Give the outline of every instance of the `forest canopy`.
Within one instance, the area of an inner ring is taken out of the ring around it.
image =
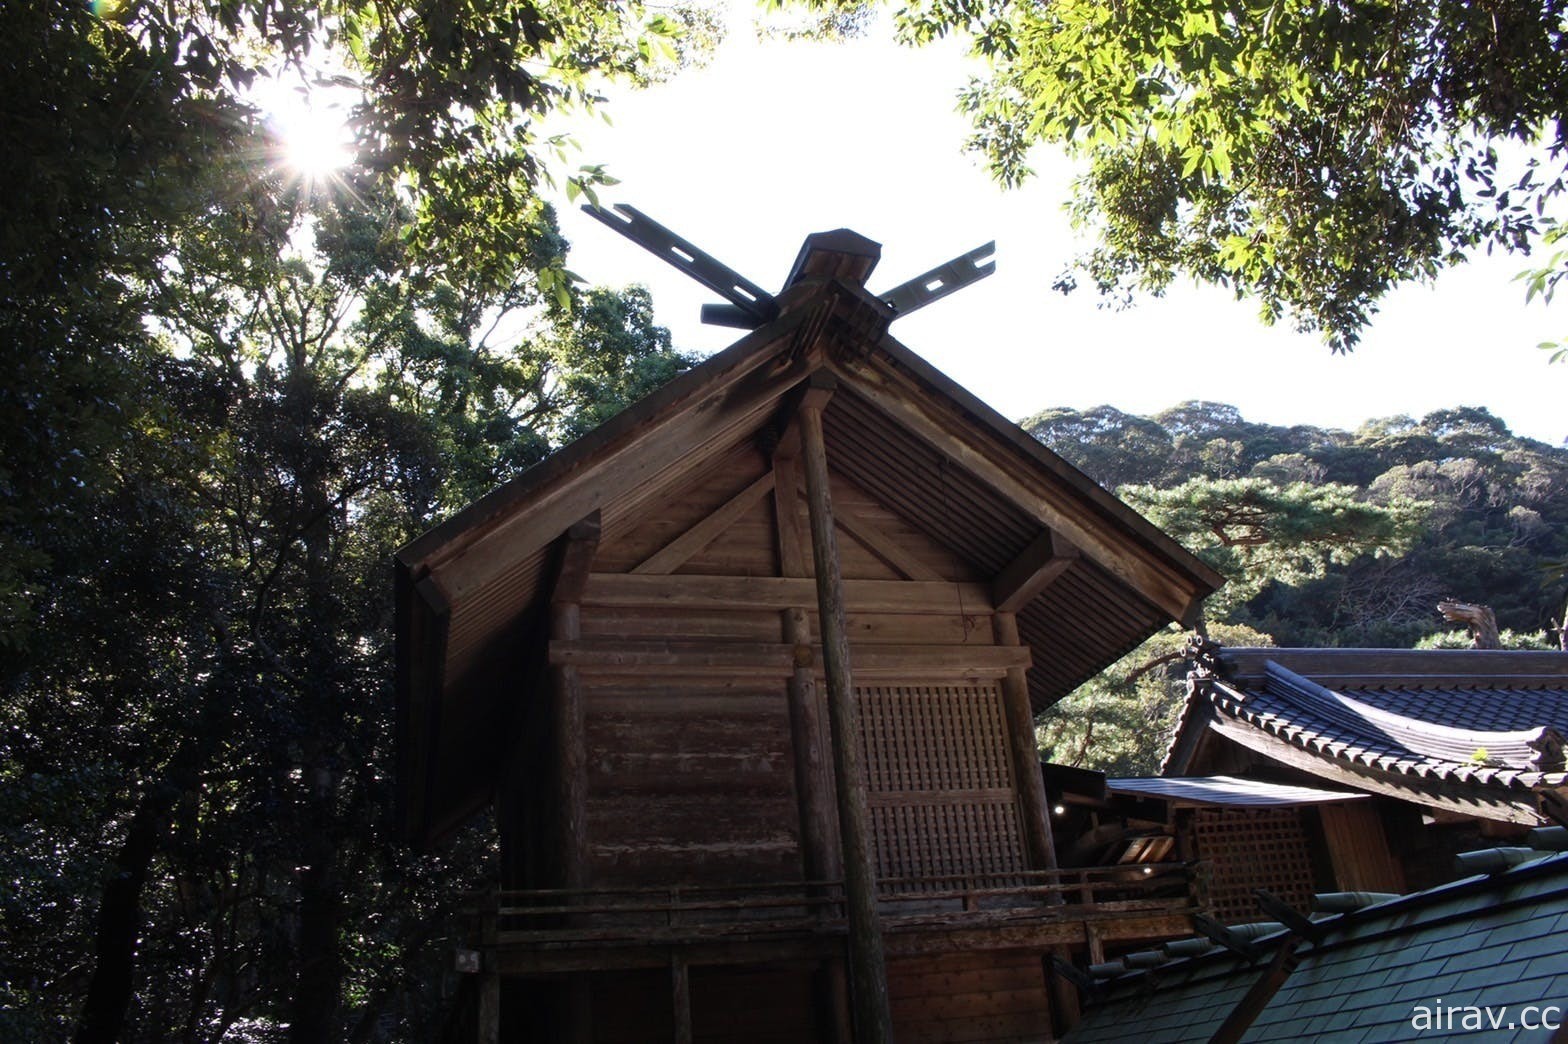
[[[961,96],[974,128],[971,144],[1005,185],[1030,177],[1030,150],[1043,142],[1082,160],[1071,209],[1094,243],[1058,284],[1069,289],[1081,277],[1119,299],[1138,291],[1160,292],[1183,276],[1222,286],[1258,301],[1263,318],[1318,332],[1336,351],[1353,347],[1388,290],[1407,281],[1428,279],[1479,251],[1522,250],[1559,241],[1568,139],[1568,8],[1558,0],[1481,3],[1442,1],[1322,3],[1305,0],[1139,0],[1110,4],[1086,0],[908,0],[890,5],[900,38],[918,44],[953,34],[965,40],[987,68]],[[1556,251],[1526,274],[1529,295],[1548,293],[1568,272],[1568,252]],[[861,9],[860,0],[804,0],[816,7]]]

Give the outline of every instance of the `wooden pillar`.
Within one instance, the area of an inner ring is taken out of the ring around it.
[[[560,888],[575,889],[585,887],[587,858],[586,813],[587,800],[585,714],[579,671],[574,665],[551,666],[553,764],[558,802],[555,829]],[[576,640],[581,638],[580,604],[598,542],[599,522],[597,513],[568,529],[549,609],[550,640]]]
[[[477,1020],[477,1044],[500,1044],[500,999],[501,987],[499,974],[492,970],[482,971],[479,981],[478,1015]]]
[[[833,518],[821,411],[833,389],[814,380],[800,405],[800,420],[828,706],[848,918],[848,960],[856,1039],[861,1044],[884,1044],[891,1039],[891,1019],[883,944],[876,907],[876,881],[861,755],[857,702],[852,680],[842,579]]]
[[[689,968],[685,960],[677,953],[672,953],[670,960],[671,987],[674,1021],[674,1044],[692,1044],[693,1037],[689,977]]]
[[[1102,964],[1106,962],[1103,939],[1099,930],[1092,924],[1086,924],[1085,928],[1088,964]]]
[[[551,666],[551,729],[557,801],[554,838],[557,853],[560,888],[581,889],[587,886],[587,764],[585,710],[579,670],[573,665]],[[549,627],[551,640],[576,640],[581,638],[580,605],[601,534],[598,512],[568,529],[549,609]],[[564,997],[565,1023],[563,1039],[574,1044],[584,1044],[592,1038],[590,983],[585,973],[576,973],[569,976]]]
[[[1034,870],[1057,870],[1058,866],[1050,820],[1050,811],[1041,773],[1025,668],[1008,668],[1001,685],[1009,748],[1029,864]],[[1078,988],[1061,976],[1052,974],[1048,976],[1053,1014],[1053,1026],[1059,1035],[1075,1024],[1079,1016]],[[1021,646],[1015,612],[999,611],[993,614],[993,633],[996,644],[1003,646]],[[1071,950],[1066,946],[1056,946],[1052,950],[1059,959],[1071,963]],[[1065,901],[1061,891],[1051,891],[1047,897],[1047,904],[1060,905]],[[1053,877],[1052,884],[1061,883]]]
[[[479,978],[476,1026],[476,1044],[500,1044],[501,978],[495,966],[495,944],[498,927],[497,906],[491,906],[481,915],[481,973]]]
[[[828,776],[824,756],[818,694],[813,668],[809,616],[804,606],[781,611],[782,640],[796,649],[795,666],[787,684],[794,777],[798,809],[803,872],[808,880],[834,880],[841,876],[841,862],[832,824]],[[781,573],[786,577],[807,576],[801,539],[797,528],[798,472],[794,455],[781,449],[774,459],[774,499]]]
[[[1050,813],[1040,768],[1025,668],[1009,668],[1001,683],[1009,746],[1030,868],[1037,870],[1054,870],[1058,867],[1050,821]],[[998,611],[993,617],[993,627],[996,644],[1004,646],[1019,646],[1020,642],[1015,613]]]

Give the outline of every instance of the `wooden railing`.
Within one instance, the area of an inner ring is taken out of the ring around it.
[[[846,915],[842,881],[832,880],[693,886],[496,891],[478,897],[470,912],[479,919],[481,944],[654,943],[842,931]],[[1147,912],[1178,912],[1199,906],[1191,864],[1156,864],[879,880],[879,913],[885,929],[914,928],[933,919],[948,927],[994,920],[1084,920]]]

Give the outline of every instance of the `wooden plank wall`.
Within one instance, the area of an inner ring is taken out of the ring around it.
[[[590,879],[601,887],[798,879],[802,870],[785,679],[715,675],[597,673],[584,665],[588,766]],[[738,515],[726,507],[770,476],[770,462],[750,445],[739,448],[681,493],[611,527],[594,563],[595,573],[651,572],[648,563],[668,559],[668,547],[718,512],[727,515],[723,529],[673,569],[675,576],[774,577],[782,575],[777,505],[795,503],[797,533],[808,529],[802,497],[760,496]],[[960,560],[853,485],[834,477],[835,510],[847,520],[839,532],[844,576],[854,580],[976,580]],[[715,644],[787,642],[779,612],[589,605],[580,611],[583,640],[697,640]],[[846,624],[854,645],[972,646],[993,644],[989,606],[981,604],[972,612],[851,613]],[[985,852],[984,869],[1020,865],[996,852],[1019,849],[1014,805],[989,801],[985,817],[966,817],[959,852]],[[957,744],[950,756],[1004,761],[1000,787],[1008,785],[1001,734],[981,744],[955,719],[951,737],[936,727],[953,715],[931,717],[927,747],[905,752],[909,760],[938,759],[947,743]],[[883,872],[930,873],[982,868],[966,855],[956,863],[890,857]],[[970,708],[974,689],[926,689]],[[956,777],[933,781],[928,789],[979,789]],[[805,606],[812,635],[821,634],[813,598]],[[912,825],[926,833],[945,829],[946,817]],[[900,830],[889,818],[884,834]]]
[[[974,953],[900,959],[890,962],[888,975],[895,1033],[901,1044],[956,1044],[960,1042],[1038,1042],[1052,1039],[1049,999],[1040,954],[1008,951],[986,951]]]
[[[1376,805],[1371,799],[1339,805],[1325,805],[1318,808],[1326,844],[1331,858],[1337,885],[1342,891],[1405,892],[1404,873],[1393,855]]]
[[[624,679],[594,679],[587,685],[588,825],[591,881],[602,887],[790,880],[800,877],[798,830],[790,752],[788,715],[782,685],[747,685],[743,681]]]

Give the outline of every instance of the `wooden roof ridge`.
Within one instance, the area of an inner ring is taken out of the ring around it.
[[[630,443],[661,416],[722,390],[769,361],[782,339],[799,327],[808,316],[797,310],[745,336],[677,376],[575,440],[551,452],[546,457],[410,541],[394,555],[399,564],[412,570],[443,558],[442,552],[463,536],[480,536],[502,517],[539,490],[572,474],[596,458]]]
[[[971,420],[1065,484],[1106,519],[1120,527],[1154,553],[1167,559],[1192,581],[1212,592],[1226,582],[1225,577],[1060,455],[889,334],[881,339],[879,359],[891,372],[902,375],[953,403],[966,420]],[[836,367],[853,376],[864,368],[835,359]]]
[[[1488,763],[1498,761],[1511,769],[1548,770],[1554,760],[1560,769],[1562,761],[1562,737],[1553,722],[1541,722],[1528,728],[1501,730],[1453,726],[1440,721],[1391,712],[1324,686],[1269,660],[1266,666],[1269,691],[1284,695],[1317,717],[1339,727],[1355,730],[1371,727],[1416,755],[1461,766],[1473,760],[1477,751],[1486,750]]]
[[[1025,506],[1037,515],[1042,508],[1067,529],[1067,537],[1117,575],[1174,618],[1188,624],[1204,596],[1224,583],[1224,577],[1046,446],[887,333],[891,311],[857,283],[809,273],[818,268],[839,269],[855,260],[855,244],[829,232],[826,246],[796,262],[803,274],[779,296],[780,316],[707,359],[411,541],[396,553],[396,561],[415,581],[501,527],[536,495],[575,478],[620,452],[635,450],[638,440],[674,413],[703,407],[758,371],[797,368],[801,381],[812,369],[825,368],[846,380],[852,391],[874,373],[944,403],[960,443],[986,440],[1052,476],[1066,490],[1025,490],[1041,502]],[[840,340],[859,341],[836,358],[805,360],[806,340],[817,338],[834,315],[863,326],[869,311],[882,310],[880,330],[838,330]],[[1108,552],[1093,524],[1063,517],[1066,494],[1078,513],[1087,510],[1115,533],[1114,548],[1141,554],[1153,564],[1154,573],[1133,574]],[[1150,595],[1147,589],[1160,573],[1184,591]],[[949,444],[972,460],[958,460],[960,467],[981,457],[984,451]],[[573,519],[539,537],[549,541]]]
[[[1333,688],[1457,688],[1475,686],[1483,688],[1568,687],[1568,653],[1553,650],[1399,649],[1304,647],[1234,647],[1217,649],[1218,674],[1241,686],[1266,678],[1270,661],[1294,673]]]

